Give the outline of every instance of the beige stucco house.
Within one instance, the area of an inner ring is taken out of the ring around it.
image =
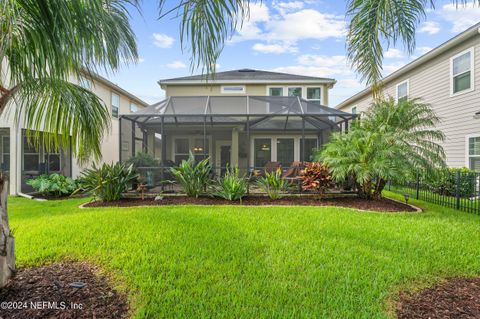
[[[209,157],[218,174],[227,167],[237,166],[244,171],[264,168],[267,163],[279,163],[283,167],[289,167],[293,163],[309,160],[315,149],[327,142],[330,132],[338,130],[347,125],[352,116],[348,113],[333,109],[328,107],[328,93],[337,81],[333,79],[289,74],[248,69],[241,69],[217,73],[212,77],[207,79],[202,76],[191,76],[158,81],[160,86],[166,93],[166,99],[133,115],[126,114],[121,117],[122,160],[126,160],[140,151],[145,150],[159,158],[165,167],[177,164],[188,157],[191,151],[197,159]]]
[[[424,102],[429,103],[437,114],[442,120],[438,128],[446,134],[446,140],[443,144],[446,154],[448,165],[454,167],[467,167],[480,171],[480,44],[480,23],[479,23],[393,73],[383,79],[384,89],[384,95],[393,97],[398,100],[405,98],[421,98]],[[366,110],[372,101],[371,90],[368,88],[335,106],[340,110],[353,113],[360,113]]]
[[[15,112],[15,104],[11,103],[8,109],[0,117],[0,169],[8,174],[10,179],[10,194],[28,193],[33,190],[26,184],[27,180],[42,174],[55,173],[60,173],[66,176],[77,177],[85,167],[81,167],[73,156],[70,149],[63,149],[56,152],[46,152],[45,148],[32,145],[26,135],[25,127],[21,121],[17,123],[14,118]],[[115,162],[119,160],[119,119],[120,114],[133,113],[148,106],[145,102],[101,76],[94,74],[79,78],[70,77],[70,82],[81,85],[95,93],[104,103],[111,115],[111,128],[101,143],[102,157],[100,163],[107,162]]]

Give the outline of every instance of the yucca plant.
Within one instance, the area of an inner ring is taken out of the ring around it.
[[[317,192],[321,196],[323,196],[328,188],[334,187],[333,179],[329,171],[327,166],[319,162],[310,162],[305,164],[305,168],[301,171],[302,189],[305,190],[313,190]]]
[[[261,190],[265,192],[272,199],[281,199],[282,195],[288,188],[288,182],[282,175],[282,171],[279,167],[276,171],[270,172],[266,172],[264,177],[261,177],[257,182],[257,184]]]
[[[96,168],[95,164],[92,169],[86,169],[82,174],[82,190],[84,190],[102,201],[114,201],[122,198],[123,193],[125,193],[130,185],[138,176],[134,171],[132,165],[127,166],[123,163],[118,162],[109,164],[105,163],[100,167]]]
[[[241,175],[238,168],[239,167],[229,168],[227,166],[225,174],[222,178],[220,178],[216,187],[216,191],[214,192],[214,196],[223,198],[224,199],[232,201],[241,200],[247,194],[248,188],[248,181],[245,175]]]
[[[198,198],[201,194],[205,193],[206,190],[211,181],[210,174],[211,176],[211,169],[210,160],[211,159],[207,158],[197,163],[195,160],[194,155],[190,152],[188,160],[183,160],[180,165],[176,167],[172,167],[170,170],[172,174],[175,179],[181,186],[186,195],[190,197],[194,197]]]

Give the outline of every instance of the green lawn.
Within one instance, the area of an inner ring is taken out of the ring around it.
[[[428,210],[422,214],[396,214],[359,212],[349,209],[326,207],[203,207],[195,206],[95,209],[77,209],[82,200],[37,202],[25,199],[11,198],[9,202],[11,222],[17,241],[18,266],[38,265],[63,259],[90,260],[113,274],[119,285],[127,289],[134,308],[134,318],[187,317],[297,318],[302,317],[348,318],[389,318],[387,302],[401,288],[434,282],[446,277],[460,275],[480,275],[480,216],[413,201]]]

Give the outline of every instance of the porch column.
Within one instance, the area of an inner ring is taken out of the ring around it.
[[[239,133],[237,128],[233,128],[232,132],[231,145],[230,163],[231,167],[233,167],[238,166],[239,162]],[[220,154],[217,155],[220,156]]]
[[[22,146],[23,144],[21,130],[19,130],[18,125],[14,123],[9,129],[10,147],[10,154],[9,183],[9,189],[10,195],[17,195],[21,188],[21,174],[22,152]]]

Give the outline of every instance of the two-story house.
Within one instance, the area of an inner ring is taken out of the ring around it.
[[[351,114],[327,107],[329,91],[337,81],[333,79],[289,74],[248,69],[242,69],[216,73],[213,77],[191,76],[158,81],[161,87],[166,93],[166,99],[133,115],[126,114],[121,117],[122,160],[126,160],[144,148],[161,160],[166,166],[177,164],[188,157],[191,151],[198,159],[209,157],[219,173],[228,166],[237,166],[243,170],[261,169],[269,163],[277,163],[283,167],[289,167],[293,163],[309,160],[315,149],[328,140],[329,133],[349,124]]]
[[[397,100],[408,98],[421,98],[424,103],[430,104],[436,113],[442,119],[438,127],[446,136],[446,141],[442,144],[446,153],[447,164],[452,167],[467,167],[480,171],[480,75],[480,45],[480,23],[479,23],[408,64],[383,79],[384,95],[393,97]],[[365,111],[372,102],[371,88],[367,88],[336,106],[340,110],[353,113],[360,113]]]
[[[1,170],[9,175],[10,194],[27,193],[31,192],[32,188],[26,184],[27,180],[43,174],[60,173],[66,176],[77,177],[85,167],[81,167],[73,156],[70,149],[63,149],[49,153],[43,145],[35,146],[28,137],[22,121],[15,122],[14,102],[9,108],[0,118],[0,164]],[[111,129],[105,136],[101,144],[102,159],[100,163],[107,162],[117,162],[119,158],[119,115],[127,113],[133,113],[146,107],[147,103],[101,76],[96,75],[82,77],[78,79],[73,77],[69,78],[72,83],[78,84],[90,90],[98,96],[109,110],[111,117]]]

